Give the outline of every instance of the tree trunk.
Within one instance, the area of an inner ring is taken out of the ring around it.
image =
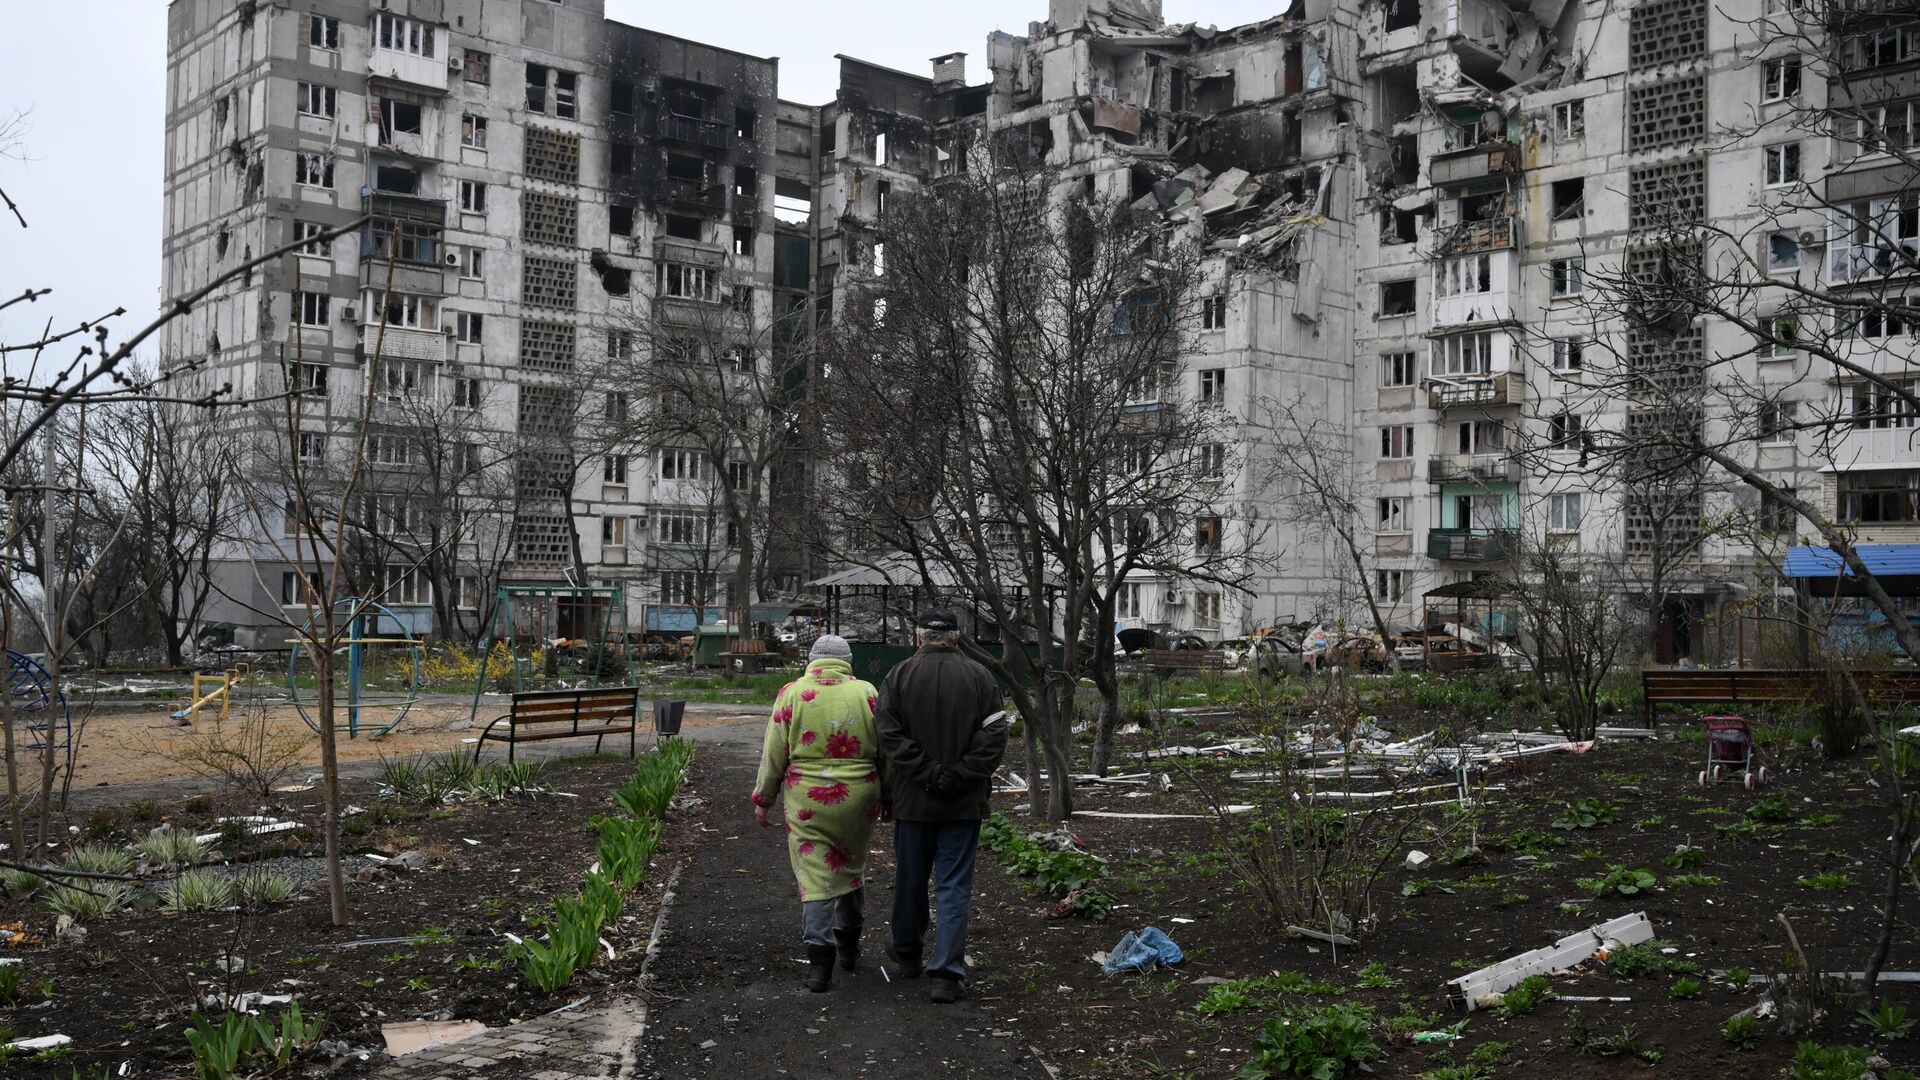
[[[1870,1003],[1877,998],[1877,981],[1889,955],[1898,919],[1897,911],[1912,850],[1915,827],[1915,815],[1907,808],[1899,805],[1896,809],[1898,819],[1894,834],[1888,839],[1889,863],[1883,895],[1883,916],[1874,947],[1863,972],[1864,991]],[[1884,736],[1890,738],[1897,738],[1888,724]],[[1898,786],[1903,782],[1895,778],[1890,782]],[[1896,789],[1896,799],[1901,796]]]
[[[1118,675],[1114,666],[1110,648],[1104,655],[1097,653],[1093,671],[1094,681],[1100,697],[1094,723],[1094,739],[1091,756],[1091,772],[1105,777],[1110,767],[1114,736],[1119,723],[1121,707]]]
[[[1047,759],[1049,778],[1048,819],[1055,822],[1064,822],[1071,816],[1073,809],[1073,788],[1071,755],[1073,682],[1062,677],[1051,680],[1065,685],[1043,686],[1040,696],[1041,707],[1046,711],[1045,725],[1050,737],[1043,739],[1043,748]]]
[[[1028,787],[1029,815],[1035,819],[1041,818],[1045,811],[1041,790],[1042,765],[1037,733],[1038,718],[1029,716],[1022,725],[1026,755],[1026,780]]]
[[[313,648],[317,685],[317,709],[323,779],[323,840],[331,921],[334,926],[347,926],[349,919],[339,841],[340,799],[333,682],[333,656],[329,641]]]

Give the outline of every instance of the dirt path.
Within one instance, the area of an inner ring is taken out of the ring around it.
[[[983,992],[955,1007],[928,1003],[926,981],[901,979],[883,954],[893,868],[890,830],[884,827],[875,835],[863,968],[851,974],[838,972],[831,992],[813,995],[804,988],[798,909],[781,829],[755,827],[746,803],[756,765],[758,728],[741,725],[698,738],[715,764],[714,804],[700,822],[704,841],[683,873],[653,976],[655,997],[646,1035],[639,1046],[634,1077],[967,1077],[976,1080],[1044,1080],[1047,1074],[1007,1019],[1017,1003]],[[984,868],[976,887],[975,911],[992,902],[998,880]],[[982,934],[970,944],[974,955],[992,954],[997,943]]]

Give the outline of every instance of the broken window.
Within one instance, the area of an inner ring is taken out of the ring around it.
[[[1381,444],[1381,457],[1387,459],[1408,459],[1414,457],[1414,428],[1410,425],[1394,425],[1380,428]]]
[[[596,252],[592,258],[591,263],[606,292],[613,296],[625,296],[631,293],[631,270],[610,264],[602,254]]]
[[[1417,215],[1409,211],[1404,211],[1390,206],[1383,209],[1381,213],[1381,243],[1390,245],[1398,244],[1417,242]]]
[[[480,85],[490,85],[491,53],[467,48],[464,52],[463,73],[466,81]]]
[[[330,156],[318,153],[298,153],[296,157],[296,184],[331,189],[334,182],[333,162]]]
[[[876,165],[885,166],[890,163],[889,148],[889,137],[887,132],[878,132],[875,137],[873,147],[873,160]]]
[[[878,217],[885,217],[887,210],[891,187],[889,181],[879,181],[876,185],[876,212]]]
[[[526,66],[526,107],[528,111],[568,119],[578,118],[578,73],[531,63]]]
[[[1801,250],[1796,230],[1782,230],[1769,233],[1766,248],[1766,266],[1769,271],[1793,270],[1799,267],[1801,259]]]
[[[736,199],[744,201],[750,204],[754,201],[757,194],[757,172],[752,168],[741,166],[736,166],[733,173],[734,183],[733,193]]]
[[[435,56],[435,28],[427,24],[382,11],[374,14],[374,40],[378,48],[406,53],[430,59]]]
[[[486,201],[487,185],[483,182],[463,179],[458,182],[458,195],[459,207],[463,212],[481,214],[486,213]]]
[[[1217,331],[1226,329],[1227,303],[1225,295],[1203,297],[1201,307],[1201,324],[1203,331]]]
[[[1416,281],[1412,279],[1381,282],[1380,317],[1393,317],[1414,314],[1416,302]]]
[[[1204,114],[1229,109],[1235,104],[1235,77],[1233,72],[1229,71],[1217,75],[1194,78],[1190,84],[1191,110]]]
[[[1457,427],[1457,447],[1459,453],[1471,455],[1500,451],[1504,449],[1504,422],[1496,420],[1460,422]]]
[[[629,144],[615,142],[610,146],[610,170],[613,176],[622,176],[631,174],[633,170],[633,163],[634,147]]]
[[[482,150],[487,148],[488,117],[465,113],[462,124],[462,146]]]
[[[381,218],[371,222],[367,233],[368,241],[363,257],[384,261],[390,258],[401,262],[438,263],[441,228],[437,223]]]
[[[1582,293],[1584,274],[1584,257],[1551,260],[1550,267],[1551,295],[1556,298],[1576,296]]]
[[[423,110],[419,104],[382,97],[379,105],[380,131],[382,142],[387,142],[395,134],[421,135],[423,127]]]
[[[667,99],[668,111],[671,115],[703,121],[707,116],[708,103],[703,96],[683,90],[670,92]]]
[[[1227,382],[1227,371],[1223,369],[1209,369],[1198,372],[1198,382],[1199,402],[1204,406],[1224,406]]]
[[[1491,255],[1484,253],[1443,260],[1436,268],[1435,284],[1436,294],[1441,297],[1485,294],[1491,292]]]
[[[613,114],[624,115],[632,112],[635,87],[632,82],[624,80],[613,80],[611,90],[610,109]]]
[[[368,294],[368,313],[371,318],[382,321],[389,327],[420,329],[432,325],[434,312],[433,301],[418,295],[374,290]]]
[[[1574,337],[1553,339],[1551,350],[1551,369],[1560,372],[1575,372],[1583,369],[1584,359],[1584,340]]]
[[[298,320],[301,325],[315,327],[327,327],[330,323],[331,298],[328,294],[305,291],[297,292],[295,307],[298,314]]]
[[[303,241],[298,254],[308,256],[326,256],[330,254],[328,242],[319,239],[326,230],[324,226],[316,222],[296,221],[294,225],[294,239]]]
[[[1483,376],[1490,373],[1493,335],[1490,331],[1442,337],[1432,342],[1430,357],[1430,370],[1432,375],[1444,378],[1468,376]]]
[[[373,167],[373,185],[376,190],[398,194],[418,195],[421,178],[419,170],[396,165],[381,163]]]
[[[312,49],[337,50],[339,46],[340,23],[337,17],[314,15],[307,16],[308,44]]]
[[[462,276],[471,279],[483,279],[483,250],[477,247],[468,247],[464,249],[461,271]]]
[[[659,268],[659,295],[668,298],[714,302],[718,297],[713,271],[706,267],[674,263],[663,263]]]
[[[753,110],[744,108],[735,108],[735,134],[738,139],[752,139],[755,135],[757,117]]]
[[[1801,80],[1801,59],[1797,56],[1766,60],[1763,66],[1763,101],[1770,102],[1787,100],[1799,96]]]
[[[1379,362],[1380,376],[1380,387],[1385,388],[1412,386],[1416,380],[1416,366],[1415,355],[1412,351],[1381,354]]]
[[[669,153],[668,158],[667,174],[672,179],[696,183],[704,183],[707,176],[707,163],[704,159],[687,155]]]
[[[482,343],[483,316],[481,312],[455,312],[455,338],[458,342],[477,345]]]
[[[300,81],[297,85],[297,110],[300,114],[332,119],[336,116],[337,93],[336,88]]]
[[[1581,139],[1584,135],[1584,100],[1579,100],[1558,103],[1554,107],[1554,131],[1556,139],[1564,141]]]
[[[1565,179],[1552,181],[1551,188],[1552,210],[1552,219],[1556,221],[1579,220],[1584,212],[1584,177],[1574,177]]]
[[[1783,186],[1798,182],[1801,178],[1801,149],[1799,143],[1786,143],[1764,148],[1765,181],[1766,186]]]
[[[676,215],[669,215],[666,219],[666,231],[668,236],[693,241],[700,241],[703,237],[703,223],[700,218]]]
[[[808,199],[789,195],[775,194],[775,216],[777,220],[788,223],[803,225],[811,220],[811,203]]]
[[[630,236],[633,231],[635,216],[634,205],[614,203],[609,205],[609,219],[610,233],[615,236]]]
[[[1384,29],[1388,32],[1419,26],[1421,19],[1421,10],[1419,0],[1384,0],[1385,18]]]

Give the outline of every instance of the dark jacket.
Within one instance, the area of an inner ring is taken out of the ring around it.
[[[1002,693],[988,670],[951,647],[929,645],[891,670],[879,691],[875,720],[884,762],[885,790],[882,798],[890,803],[895,817],[905,821],[976,821],[988,817],[991,778],[1004,756],[1007,739],[1006,724],[983,727],[983,721],[1002,709]],[[943,797],[932,790],[942,767],[958,771],[960,782],[954,791]]]

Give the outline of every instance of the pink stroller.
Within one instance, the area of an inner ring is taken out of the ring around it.
[[[1698,781],[1703,786],[1733,778],[1730,769],[1739,768],[1745,788],[1752,790],[1770,781],[1770,771],[1757,763],[1758,751],[1748,723],[1744,718],[1735,716],[1709,716],[1702,719],[1706,729],[1707,758],[1706,768],[1698,774]]]

